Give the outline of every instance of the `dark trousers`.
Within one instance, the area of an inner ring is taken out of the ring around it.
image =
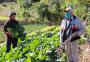
[[[7,37],[6,48],[6,52],[9,52],[11,48],[11,43],[13,48],[17,47],[17,45],[18,39],[16,38]]]

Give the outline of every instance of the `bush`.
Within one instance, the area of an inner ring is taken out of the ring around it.
[[[81,16],[87,13],[87,7],[88,7],[86,3],[84,0],[85,3],[81,3],[84,1],[79,0],[81,1],[75,0],[33,0],[35,1],[27,0],[29,1],[22,0],[18,0],[16,1],[20,4],[20,8],[21,8],[19,15],[20,13],[20,16],[24,17],[22,18],[27,18],[34,21],[50,21],[51,24],[58,22],[60,22],[60,20],[62,20],[64,16],[64,11],[63,11],[69,3],[74,10],[74,14],[80,18],[81,17],[83,17]]]

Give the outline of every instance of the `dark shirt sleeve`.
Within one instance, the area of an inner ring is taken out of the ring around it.
[[[17,20],[17,25],[20,25],[18,21]]]
[[[6,22],[4,26],[4,32],[7,32],[8,24],[10,22]]]
[[[19,22],[17,21],[9,21],[5,23],[4,28],[4,32],[8,32],[7,28],[17,25],[19,25]],[[14,26],[13,28],[15,28]]]

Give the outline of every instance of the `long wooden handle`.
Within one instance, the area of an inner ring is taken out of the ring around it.
[[[71,39],[77,35],[77,32],[76,32],[72,34],[65,42],[60,45],[60,47],[55,51],[57,52],[59,52],[66,47],[64,46],[69,42],[70,42]]]
[[[70,41],[73,37],[77,36],[77,32],[74,33],[62,44],[66,45],[68,41],[69,43]]]

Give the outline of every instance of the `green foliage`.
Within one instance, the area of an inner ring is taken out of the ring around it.
[[[12,37],[14,38],[18,38],[19,36],[23,36],[24,32],[25,29],[20,25],[15,25],[13,28],[13,26],[9,28],[7,28],[8,32],[10,32]]]
[[[50,20],[50,21],[59,21],[63,17],[63,12],[62,13],[60,8],[60,1],[57,0],[47,0],[47,1],[46,0],[45,1],[44,0],[42,0],[38,2],[32,2],[30,3],[28,2],[29,0],[28,1],[24,1],[24,0],[21,1],[21,0],[20,0],[19,1],[17,0],[17,1],[20,4],[21,9],[20,12],[22,12],[22,14],[21,14],[23,17],[25,17],[25,18],[30,18],[31,20],[34,20],[34,21],[46,21],[46,20]],[[31,1],[31,0],[30,1]]]
[[[18,3],[20,8],[18,9],[20,9],[18,13],[18,17],[23,18],[21,17],[26,17],[24,18],[29,17],[28,8],[31,6],[32,2],[31,0],[26,0],[28,1],[24,0],[17,0],[17,4]]]
[[[18,2],[20,4],[20,8],[23,8],[28,9],[32,4],[32,0],[17,0],[17,4]]]
[[[25,27],[25,32],[28,33],[34,32],[38,30],[40,30],[48,26],[45,24],[31,24],[29,25],[23,25],[24,29]],[[3,28],[0,28],[0,43],[2,43],[6,41],[6,37],[3,31]]]
[[[18,16],[17,14],[18,18],[23,18],[21,19],[26,18],[30,19],[28,20],[37,21],[54,21],[54,23],[58,22],[63,19],[64,15],[64,11],[63,11],[69,3],[70,6],[71,4],[71,6],[74,10],[74,14],[80,18],[81,16],[82,18],[82,15],[90,13],[89,12],[89,3],[90,1],[88,0],[82,1],[84,0],[16,0],[16,4],[15,1],[14,4],[8,3],[9,4],[5,4],[2,6],[8,9],[9,7],[11,10],[15,10],[18,14]],[[18,5],[18,9],[17,7]],[[16,8],[15,6],[16,5]]]
[[[85,27],[85,31],[83,35],[81,37],[79,44],[83,44],[87,41],[88,41],[89,38],[90,40],[90,25],[89,25]]]
[[[59,42],[59,36],[57,35],[57,31],[59,31],[59,27],[55,26],[50,26],[52,27],[48,27],[39,31],[33,33],[36,33],[34,34],[32,33],[28,35],[27,34],[26,41],[20,41],[20,38],[19,41],[18,47],[16,47],[16,48],[11,50],[9,53],[5,53],[5,47],[3,51],[2,49],[3,49],[1,46],[0,50],[1,48],[0,55],[0,61],[4,60],[6,62],[7,61],[12,62],[10,61],[21,62],[28,62],[26,61],[31,62],[49,62],[53,61],[57,62],[59,61],[55,61],[60,58],[56,53],[55,51],[57,47],[58,47],[60,43]],[[47,32],[53,31],[51,33],[55,34],[49,37],[48,37],[45,35],[49,33]],[[61,59],[63,60],[65,58]],[[47,33],[45,33],[46,31]],[[63,56],[64,56],[63,54],[62,58]]]
[[[35,21],[42,20],[43,20],[43,19],[45,16],[45,14],[47,10],[46,11],[47,7],[47,6],[41,3],[33,3],[33,4],[30,9],[29,12],[30,10],[29,15],[30,13],[30,18]]]
[[[9,53],[5,53],[5,48],[6,50],[5,45],[0,48],[0,62],[2,61],[7,62],[5,61],[13,62],[11,61],[18,62],[28,62],[26,61],[31,62],[53,62],[51,61],[58,62],[66,62],[66,55],[65,53],[61,53],[60,56],[56,54],[58,53],[55,52],[56,48],[60,45],[60,39],[58,34],[57,33],[59,32],[60,28],[59,26],[52,26],[45,28],[41,30],[34,32],[31,33],[27,35],[25,41],[21,41],[19,38],[18,43],[18,47],[14,48],[16,49],[11,49],[11,50]],[[80,39],[80,44],[83,44],[85,42],[83,38]]]
[[[90,26],[89,24],[86,28],[88,34],[90,35]]]
[[[20,14],[24,16],[22,17],[29,18],[31,19],[29,20],[38,21],[49,21],[47,20],[52,21],[56,21],[54,22],[62,20],[64,16],[64,11],[63,11],[69,3],[69,5],[72,5],[70,6],[74,9],[74,13],[76,16],[83,17],[81,16],[88,12],[88,7],[87,9],[88,5],[87,1],[77,0],[41,0],[37,2],[33,2],[35,1],[31,2],[31,0],[26,1],[24,0],[20,1],[22,0],[19,1],[21,4],[20,3],[22,14]],[[18,2],[18,0],[16,1]]]
[[[82,17],[82,14],[83,16],[86,12],[86,9],[85,11],[86,7],[79,4],[77,8],[74,9],[74,12],[76,16]]]

